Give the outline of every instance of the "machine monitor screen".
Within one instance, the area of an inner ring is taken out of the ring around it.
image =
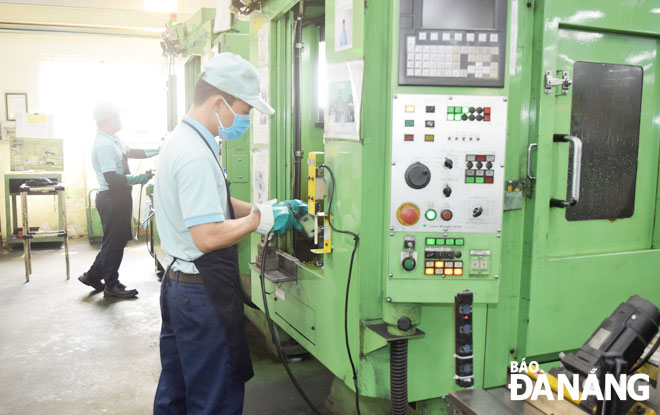
[[[423,4],[422,19],[422,27],[426,29],[448,28],[457,29],[495,29],[495,0],[462,0],[458,2],[455,0],[424,0]]]

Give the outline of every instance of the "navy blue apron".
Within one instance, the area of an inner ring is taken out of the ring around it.
[[[105,222],[113,225],[103,229],[104,235],[112,232],[116,232],[117,241],[125,247],[126,242],[133,240],[132,221],[132,188],[130,185],[125,188],[116,188],[101,192],[97,195],[96,202],[100,216],[103,209],[107,218]],[[127,155],[116,140],[114,143],[121,153],[124,175],[131,175]],[[104,221],[102,219],[102,226]]]
[[[238,249],[237,244],[229,247],[210,252],[193,261],[200,274],[204,286],[219,317],[224,330],[232,363],[232,368],[236,381],[245,382],[254,375],[245,333],[243,309],[244,295],[240,282],[240,276],[238,258]],[[229,212],[229,219],[235,219],[235,213],[231,202],[230,185],[225,176],[226,188]],[[209,148],[217,162],[217,157],[201,133],[193,126],[184,120],[183,122],[192,128]],[[224,176],[222,168],[218,162],[221,172]]]

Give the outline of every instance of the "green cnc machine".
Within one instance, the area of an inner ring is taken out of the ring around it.
[[[266,192],[261,198],[291,199],[298,195],[314,210],[316,233],[311,242],[296,233],[272,240],[279,250],[265,279],[272,320],[336,375],[333,394],[346,397],[355,389],[344,337],[344,310],[353,236],[330,231],[327,219],[330,192],[335,191],[330,213],[336,228],[360,234],[352,275],[347,318],[349,350],[357,368],[359,393],[364,398],[362,412],[382,413],[377,400],[401,400],[401,378],[390,379],[391,359],[400,359],[401,342],[406,343],[407,398],[420,414],[445,413],[445,395],[466,385],[489,388],[504,385],[509,361],[525,359],[554,364],[559,352],[577,349],[615,305],[636,293],[660,303],[660,278],[654,270],[659,259],[657,223],[659,103],[657,56],[660,17],[658,1],[629,2],[480,0],[311,1],[268,0],[250,14],[250,59],[268,80],[267,94],[277,113],[268,121],[254,114],[251,139],[253,192]],[[455,300],[466,289],[473,295],[469,329],[455,318]],[[262,307],[259,268],[252,266],[252,300]],[[351,399],[334,399],[339,413],[355,413]],[[261,251],[252,240],[252,260],[259,262]],[[402,414],[400,402],[392,403],[393,412]],[[462,330],[472,331],[465,343]]]
[[[346,347],[345,318],[351,357],[355,366],[362,413],[407,413],[411,406],[417,414],[446,414],[445,395],[467,386],[490,388],[504,385],[510,360],[536,360],[549,366],[558,363],[558,353],[578,349],[613,307],[635,293],[660,304],[660,278],[654,270],[660,258],[657,213],[660,100],[657,50],[660,37],[660,2],[650,1],[436,0],[265,0],[240,3],[234,31],[212,36],[212,24],[207,27],[208,47],[186,63],[188,91],[203,63],[216,50],[231,50],[249,58],[262,75],[262,92],[277,112],[270,118],[254,112],[249,136],[223,147],[223,161],[237,197],[255,202],[299,198],[309,203],[306,233],[294,232],[274,238],[264,256],[264,241],[257,234],[240,243],[240,268],[253,301],[263,310],[260,273],[263,258],[270,316],[284,333],[335,374],[331,400],[337,413],[355,413],[353,372]],[[360,235],[352,267],[354,236],[330,229],[329,216],[335,228]],[[263,314],[246,309],[249,319],[263,322]]]

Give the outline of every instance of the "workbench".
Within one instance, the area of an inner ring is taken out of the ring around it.
[[[7,246],[11,249],[12,244],[22,244],[22,239],[18,236],[19,228],[20,228],[18,218],[17,199],[20,195],[20,185],[31,179],[42,178],[47,178],[58,183],[62,182],[62,172],[42,171],[37,172],[35,171],[8,171],[4,173],[5,195],[6,229]],[[61,242],[61,238],[55,237],[42,237],[37,242]],[[62,209],[58,209],[58,229],[62,229],[64,223],[64,219],[62,215]]]

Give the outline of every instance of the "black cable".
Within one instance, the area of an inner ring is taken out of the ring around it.
[[[147,220],[147,228],[145,232],[145,241],[147,248],[148,251],[150,255],[153,259],[156,259],[153,252],[153,228],[151,222],[151,220]]]
[[[652,356],[657,350],[660,345],[660,336],[645,357],[640,360],[630,369],[629,374],[633,374],[635,372],[645,364]]]
[[[142,184],[144,183],[140,184],[140,189],[138,207],[138,211],[137,228],[134,240],[138,240],[141,223],[140,224],[141,210],[141,206],[142,196],[144,184]]]
[[[334,174],[331,168],[325,164],[322,164],[318,167],[327,169],[331,176],[332,184],[330,191],[327,216],[329,227],[335,232],[350,235],[354,238],[354,244],[351,256],[347,280],[344,309],[344,329],[346,349],[353,375],[353,380],[356,394],[355,403],[357,415],[361,415],[359,404],[359,392],[357,371],[351,354],[349,342],[348,327],[348,313],[350,286],[353,266],[355,254],[359,243],[359,235],[353,232],[335,228],[332,222],[331,211],[335,187],[335,179]]]
[[[334,194],[335,186],[335,179],[334,174],[330,167],[325,164],[322,164],[318,167],[328,170],[331,176],[332,182],[332,186],[330,190],[329,200],[328,207],[328,222],[332,230],[338,233],[346,234],[350,235],[354,237],[354,239],[359,240],[359,235],[350,231],[338,229],[333,225],[331,215],[330,216],[331,211]]]
[[[265,285],[265,271],[266,255],[270,241],[274,235],[271,231],[267,236],[262,254],[260,272],[261,287],[264,310],[272,340],[276,348],[278,356],[284,366],[288,376],[300,395],[312,411],[317,415],[321,415],[320,411],[316,408],[304,392],[291,371],[282,351],[280,342],[275,330],[273,321],[271,320],[267,301]]]

